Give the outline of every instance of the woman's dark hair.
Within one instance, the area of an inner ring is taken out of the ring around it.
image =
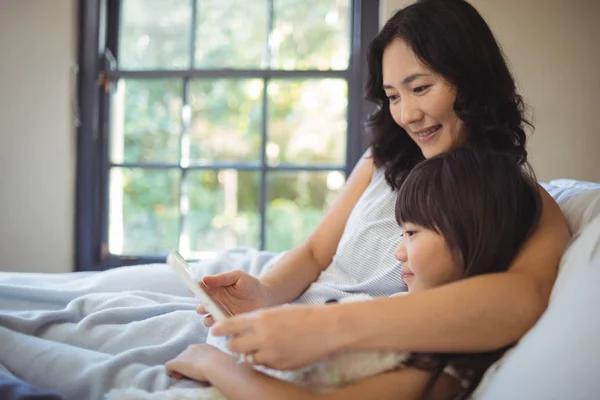
[[[365,98],[376,104],[376,110],[367,118],[366,125],[371,142],[373,160],[377,167],[384,167],[386,180],[393,189],[397,189],[410,170],[424,158],[420,149],[402,128],[395,123],[390,112],[390,105],[383,88],[382,61],[384,51],[395,39],[402,39],[412,50],[420,61],[455,87],[457,94],[453,109],[465,125],[467,138],[465,146],[480,149],[486,149],[509,154],[519,163],[527,161],[525,125],[532,126],[525,117],[525,106],[521,96],[517,93],[514,80],[500,48],[487,24],[473,6],[463,0],[418,0],[417,2],[398,11],[385,25],[379,34],[369,45],[367,58],[369,70]]]
[[[502,272],[507,270],[523,244],[537,226],[541,215],[542,203],[535,176],[526,162],[521,165],[516,164],[513,156],[508,154],[465,148],[459,148],[422,161],[408,174],[398,192],[395,211],[398,223],[410,222],[435,231],[444,237],[450,250],[464,266],[464,278],[489,273]],[[486,369],[503,354],[505,348],[494,352],[477,354],[440,356],[444,362],[438,367],[438,373],[448,364],[460,369],[470,371],[468,394],[476,387]]]

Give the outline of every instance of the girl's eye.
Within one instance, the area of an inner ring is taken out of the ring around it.
[[[390,102],[393,102],[399,99],[399,96],[397,95],[391,95],[387,96],[387,97]]]
[[[406,235],[408,237],[414,236],[413,235],[417,232],[413,230],[406,230],[408,231],[404,231],[402,236]]]
[[[414,93],[417,94],[423,93],[424,91],[430,87],[430,85],[423,85],[425,86],[420,86],[413,89]]]

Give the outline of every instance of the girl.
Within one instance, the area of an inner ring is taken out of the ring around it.
[[[404,236],[394,255],[402,264],[402,274],[411,295],[478,275],[504,272],[536,226],[541,212],[541,198],[532,173],[516,164],[512,156],[498,153],[489,153],[463,148],[431,158],[417,165],[405,179],[398,193],[395,210],[396,217]],[[323,360],[297,374],[288,374],[287,378],[300,383],[303,387],[272,378],[257,371],[247,364],[237,364],[233,357],[207,345],[194,345],[165,365],[172,376],[208,381],[231,400],[252,398],[269,399],[398,399],[428,398],[439,399],[464,398],[473,391],[487,367],[501,355],[504,350],[475,354],[388,353],[387,357],[377,352],[346,353]],[[330,385],[348,384],[342,388],[323,392],[317,383]],[[365,378],[386,370],[390,372]]]

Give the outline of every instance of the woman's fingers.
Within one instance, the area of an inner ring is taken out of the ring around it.
[[[256,336],[250,330],[241,335],[236,336],[231,338],[227,341],[227,346],[229,350],[233,353],[248,354],[254,354],[260,347]]]
[[[204,315],[204,324],[206,327],[210,327],[214,324],[215,320],[205,307],[201,304],[196,307],[196,312],[201,315]]]
[[[247,313],[249,314],[244,314],[216,322],[214,325],[212,333],[216,336],[229,336],[233,337],[252,330],[255,322],[253,317],[253,313]]]
[[[264,358],[260,352],[253,352],[255,353],[238,354],[237,362],[240,363],[246,363],[252,365],[264,366],[265,364]]]
[[[202,282],[209,287],[214,287],[212,288],[230,286],[236,283],[242,273],[238,270],[233,271],[222,273],[215,275],[210,275],[204,277]]]
[[[209,313],[204,319],[204,325],[207,327],[211,327],[214,325],[215,321],[213,317]]]
[[[210,327],[213,325],[215,321],[211,314],[206,309],[203,305],[198,305],[196,308],[196,312],[201,315],[205,316],[203,320],[204,324],[206,327]]]

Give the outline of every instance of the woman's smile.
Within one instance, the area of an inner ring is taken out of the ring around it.
[[[437,132],[441,130],[442,126],[443,125],[439,124],[432,127],[427,128],[413,133],[417,137],[417,141],[421,143],[426,143],[433,139]]]

